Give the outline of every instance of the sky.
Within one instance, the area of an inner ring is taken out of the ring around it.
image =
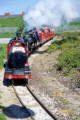
[[[12,14],[19,14],[23,12],[23,11],[27,12],[28,9],[32,9],[35,5],[35,3],[36,5],[39,0],[0,0],[0,15],[4,15],[6,11],[7,12],[10,12]]]
[[[27,14],[26,13],[24,17],[25,25],[26,25],[28,29],[33,28],[35,26],[39,27],[43,25],[53,26],[57,27],[61,25],[62,23],[66,25],[65,26],[70,22],[75,19],[78,18],[80,18],[80,0],[42,0],[38,1],[34,7],[34,9],[30,9]]]
[[[80,18],[80,0],[0,0],[0,15],[3,15],[8,12],[11,14],[20,14],[24,11],[26,13],[24,17],[23,18],[24,22],[28,29],[29,29],[35,26],[40,27],[38,26],[47,25],[56,26],[56,27],[61,25],[62,24],[62,20],[66,21],[68,23],[74,19],[76,18]]]

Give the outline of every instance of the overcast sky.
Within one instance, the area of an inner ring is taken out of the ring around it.
[[[17,13],[15,14],[22,13],[22,11],[27,11],[27,10],[32,8],[36,5],[34,4],[37,4],[38,1],[41,1],[39,0],[0,0],[0,15],[2,15],[6,12],[11,12],[9,13],[13,14]]]

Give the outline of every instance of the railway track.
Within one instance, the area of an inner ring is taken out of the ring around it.
[[[26,119],[29,120],[58,120],[55,115],[52,114],[47,108],[48,107],[45,107],[41,101],[37,98],[28,85],[24,86],[26,87],[18,86],[14,86],[14,84],[12,84],[12,86],[17,97],[19,101],[23,107],[23,108],[28,116],[30,116]]]
[[[19,94],[17,92],[15,86],[14,88],[14,84],[12,84],[12,86],[17,97],[19,101],[23,107],[24,111],[25,109],[26,114],[28,114],[28,116],[29,116],[27,120],[29,119],[30,120],[35,120],[35,119],[28,110],[28,109],[24,104],[19,96]]]

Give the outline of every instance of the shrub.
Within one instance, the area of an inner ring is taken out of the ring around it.
[[[4,64],[4,60],[6,59],[7,53],[7,45],[5,44],[0,44],[0,70],[2,68]]]
[[[63,39],[59,41],[54,41],[50,47],[49,46],[48,52],[50,53],[55,51],[59,49],[61,50],[61,52],[58,58],[59,62],[57,65],[57,70],[62,71],[64,68],[64,73],[69,73],[73,68],[77,68],[75,69],[80,70],[80,35],[79,37],[80,33],[71,33],[73,34],[69,33],[63,33],[60,35],[65,36],[64,39]]]

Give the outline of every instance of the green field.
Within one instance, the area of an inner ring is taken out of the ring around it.
[[[80,21],[72,21],[74,22],[70,22],[69,25],[73,25],[71,26],[76,25],[74,26],[79,25],[80,27]]]
[[[0,38],[12,38],[16,36],[16,33],[0,33]],[[22,37],[24,34],[25,33],[21,33]]]
[[[3,67],[4,63],[5,59],[6,61],[7,53],[7,45],[5,44],[0,44],[0,69]]]
[[[16,34],[17,33],[0,33],[0,38],[13,38]]]
[[[12,17],[4,19],[0,19],[0,27],[15,27],[13,28],[18,27],[18,30],[16,31],[19,31],[23,34],[22,32],[24,28],[24,24],[23,17],[21,16],[17,16],[19,17]],[[13,38],[14,37],[16,33],[0,33],[0,38]]]
[[[17,16],[19,17],[11,17],[4,19],[5,18],[0,19],[0,27],[23,27],[24,25],[23,17],[21,16]]]
[[[9,27],[10,28],[11,27],[15,29],[17,28],[17,31],[23,32],[24,27],[24,23],[23,18],[22,16],[19,16],[15,17],[10,17],[5,19],[5,18],[0,19],[0,27],[2,28]],[[3,34],[0,33],[2,37],[3,35],[3,37],[7,35],[4,34],[7,34],[3,32]],[[13,32],[12,35],[13,37]],[[11,33],[10,32],[10,34],[11,34]]]
[[[48,53],[51,53],[57,51],[55,50],[60,50],[61,52],[58,58],[59,63],[57,65],[57,70],[59,71],[63,71],[65,75],[69,74],[73,69],[78,72],[80,73],[80,32],[76,32],[72,33],[57,33],[56,35],[61,37],[63,38],[59,41],[57,41],[57,40],[52,43],[48,50]]]

